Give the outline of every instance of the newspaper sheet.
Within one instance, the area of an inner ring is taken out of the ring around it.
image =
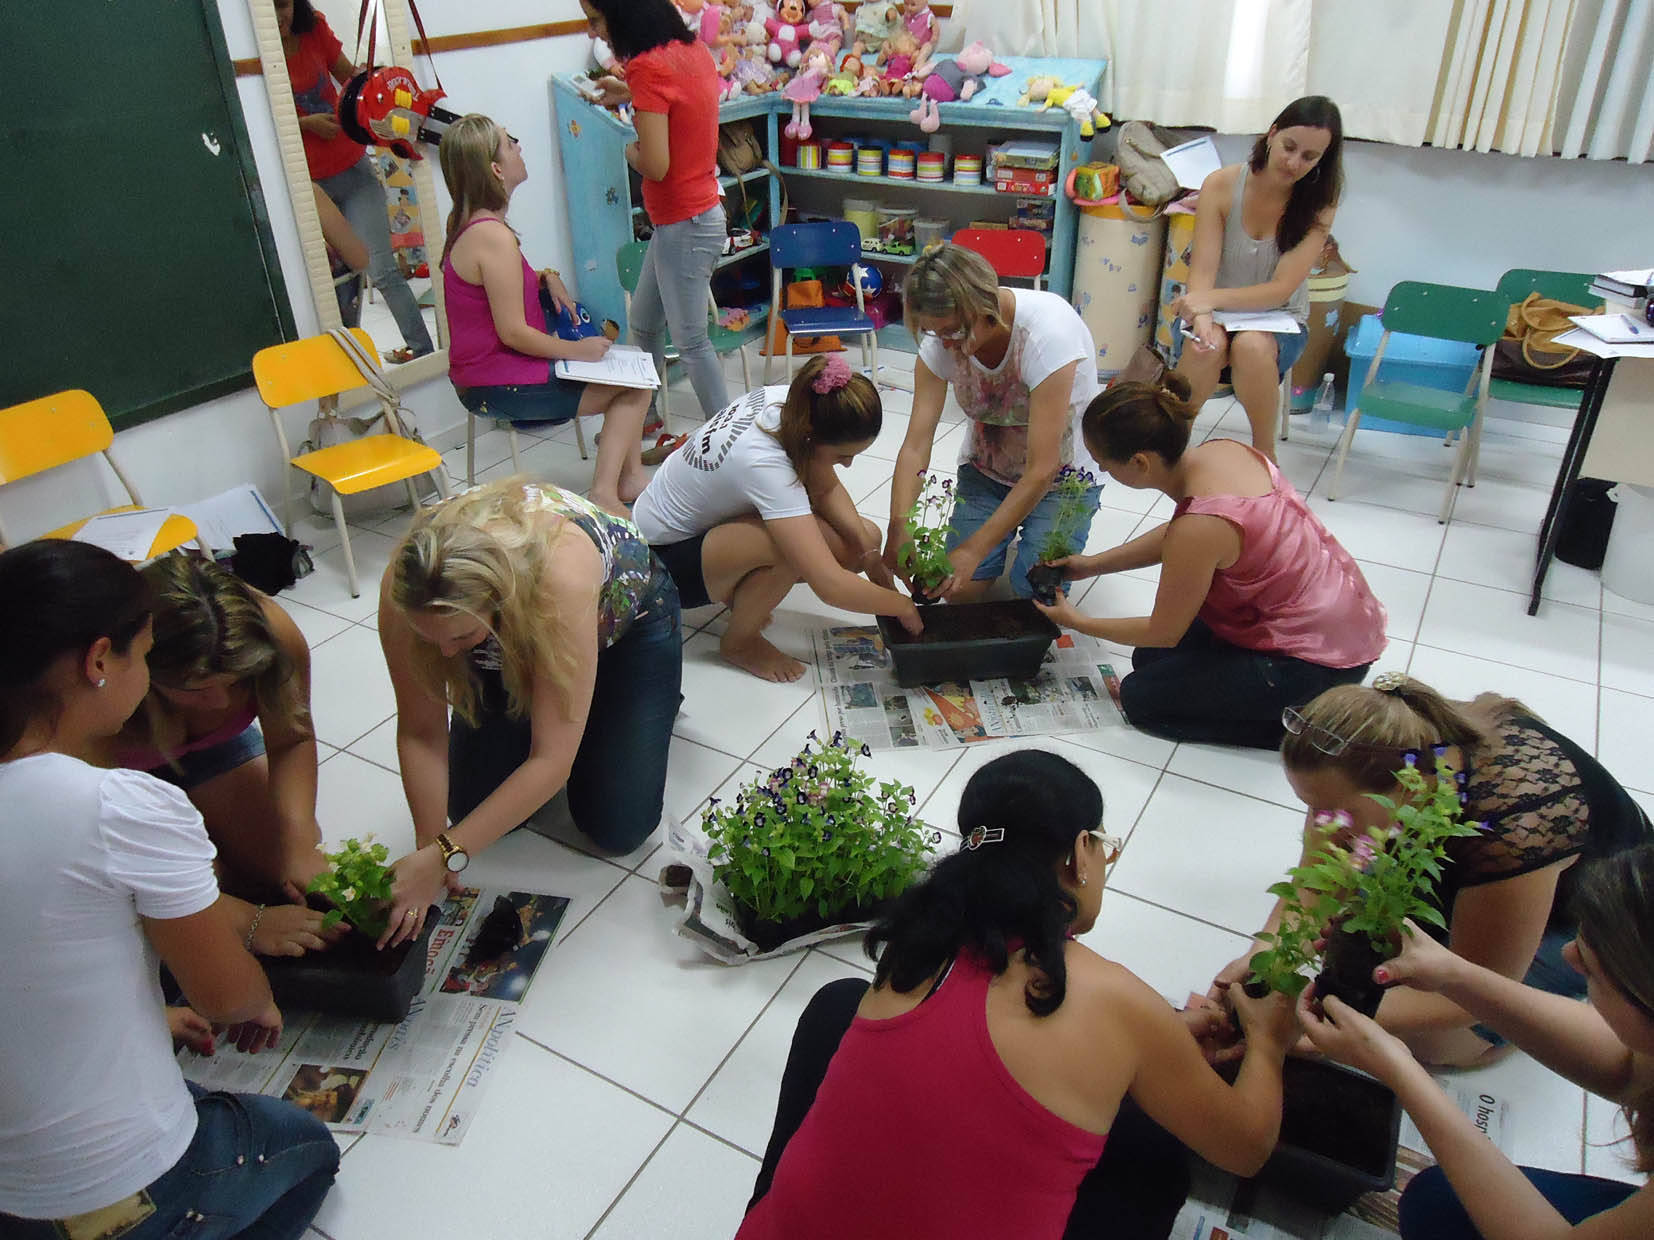
[[[897,685],[877,626],[838,626],[821,629],[813,637],[815,659],[830,728],[843,731],[877,749],[956,746],[999,737],[1021,737],[1125,725],[1119,706],[1119,680],[1110,661],[1114,656],[1096,638],[1065,632],[1047,652],[1038,675],[1029,680],[1000,679],[941,683],[905,689]]]
[[[518,1006],[544,957],[569,902],[566,898],[537,893],[469,888],[448,899],[429,941],[424,983],[406,1018],[398,1024],[289,1011],[279,1047],[253,1056],[223,1048],[208,1059],[183,1050],[178,1057],[186,1077],[207,1088],[281,1096],[303,1106],[339,1133],[367,1132],[456,1145],[462,1140],[497,1060],[508,1045]],[[514,909],[521,926],[521,945],[489,961],[467,964],[470,947],[487,916],[502,900]]]
[[[1252,1180],[1241,1180],[1196,1159],[1192,1165],[1190,1194],[1171,1231],[1180,1240],[1391,1240],[1393,1233],[1346,1213],[1330,1216],[1283,1193]]]

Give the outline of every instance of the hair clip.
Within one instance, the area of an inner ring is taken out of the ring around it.
[[[811,386],[816,393],[825,395],[848,385],[853,373],[848,363],[839,354],[830,354],[821,370],[814,379]]]
[[[1405,687],[1407,680],[1407,673],[1395,671],[1386,671],[1375,677],[1370,686],[1377,691],[1388,693],[1396,693]]]
[[[1005,831],[1001,828],[989,828],[985,826],[976,826],[962,838],[960,849],[964,851],[974,851],[985,844],[1001,842],[1005,837]]]

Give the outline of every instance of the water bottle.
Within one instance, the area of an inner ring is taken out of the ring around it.
[[[1330,424],[1334,401],[1334,374],[1325,373],[1311,411],[1310,424],[1313,431],[1325,430]]]

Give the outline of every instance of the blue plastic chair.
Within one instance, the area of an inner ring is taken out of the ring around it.
[[[1450,444],[1456,435],[1460,442],[1437,521],[1444,524],[1450,520],[1459,483],[1473,487],[1486,403],[1489,395],[1493,345],[1503,333],[1510,302],[1499,292],[1420,282],[1400,282],[1391,289],[1381,317],[1384,331],[1339,441],[1333,478],[1327,498],[1336,501],[1348,452],[1362,415],[1426,427],[1445,434]],[[1381,368],[1392,331],[1468,343],[1483,347],[1482,360],[1461,394],[1381,378]]]
[[[777,226],[769,235],[772,270],[772,319],[778,319],[785,327],[786,374],[790,383],[793,371],[793,336],[854,335],[862,336],[863,363],[873,377],[878,375],[876,323],[866,312],[863,292],[859,281],[855,281],[855,307],[832,307],[783,309],[784,270],[801,267],[848,267],[862,260],[860,230],[851,222],[839,220]],[[773,353],[765,359],[765,383],[769,382]]]

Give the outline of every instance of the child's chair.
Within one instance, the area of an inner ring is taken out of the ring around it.
[[[786,378],[791,382],[794,335],[861,335],[864,365],[876,383],[878,374],[877,323],[866,311],[864,294],[860,281],[855,281],[855,307],[833,307],[782,309],[786,269],[801,267],[850,267],[861,260],[861,235],[855,224],[839,220],[778,226],[769,235],[772,270],[772,296],[770,317],[785,327]],[[773,352],[765,359],[764,380],[769,382]]]
[[[93,515],[106,515],[135,511],[145,506],[133,484],[110,453],[115,432],[97,399],[85,390],[70,390],[0,409],[0,486],[96,454],[101,454],[120,483],[131,503]],[[191,520],[175,513],[169,516],[158,532],[145,559],[155,558],[194,540],[207,555],[211,553]],[[51,538],[72,538],[91,518],[83,518],[42,535]],[[0,523],[0,544],[9,544],[11,539]]]
[[[983,256],[1001,278],[1029,278],[1034,288],[1039,290],[1046,265],[1047,245],[1045,236],[1038,231],[1026,229],[967,229],[958,230],[953,236],[952,243],[976,252]]]
[[[1352,403],[1338,446],[1336,466],[1327,499],[1337,499],[1345,462],[1362,414],[1429,428],[1460,440],[1438,519],[1444,525],[1450,520],[1459,482],[1473,487],[1494,351],[1492,346],[1503,334],[1509,303],[1499,292],[1405,280],[1392,288],[1381,315],[1384,329],[1357,400]],[[1380,380],[1381,368],[1392,331],[1483,346],[1482,360],[1462,395],[1402,382]]]
[[[411,504],[420,504],[412,479],[431,472],[440,495],[447,496],[447,479],[441,456],[435,449],[403,435],[392,401],[379,397],[390,433],[370,435],[293,457],[279,411],[286,407],[314,399],[329,413],[340,396],[369,386],[357,364],[331,335],[324,334],[259,350],[251,365],[257,389],[271,416],[282,456],[291,466],[327,484],[333,514],[340,537],[351,596],[359,597],[359,585],[341,497],[397,482],[404,483]],[[358,327],[349,330],[371,364],[378,357],[370,335]],[[294,497],[288,496],[287,526],[290,537]]]
[[[1589,274],[1529,269],[1511,269],[1502,275],[1496,289],[1509,306],[1521,303],[1531,292],[1558,301],[1589,308],[1601,306],[1602,298],[1589,290],[1593,277]],[[1546,407],[1578,410],[1584,395],[1582,388],[1550,386],[1510,379],[1493,378],[1490,384],[1490,396],[1497,399]]]

